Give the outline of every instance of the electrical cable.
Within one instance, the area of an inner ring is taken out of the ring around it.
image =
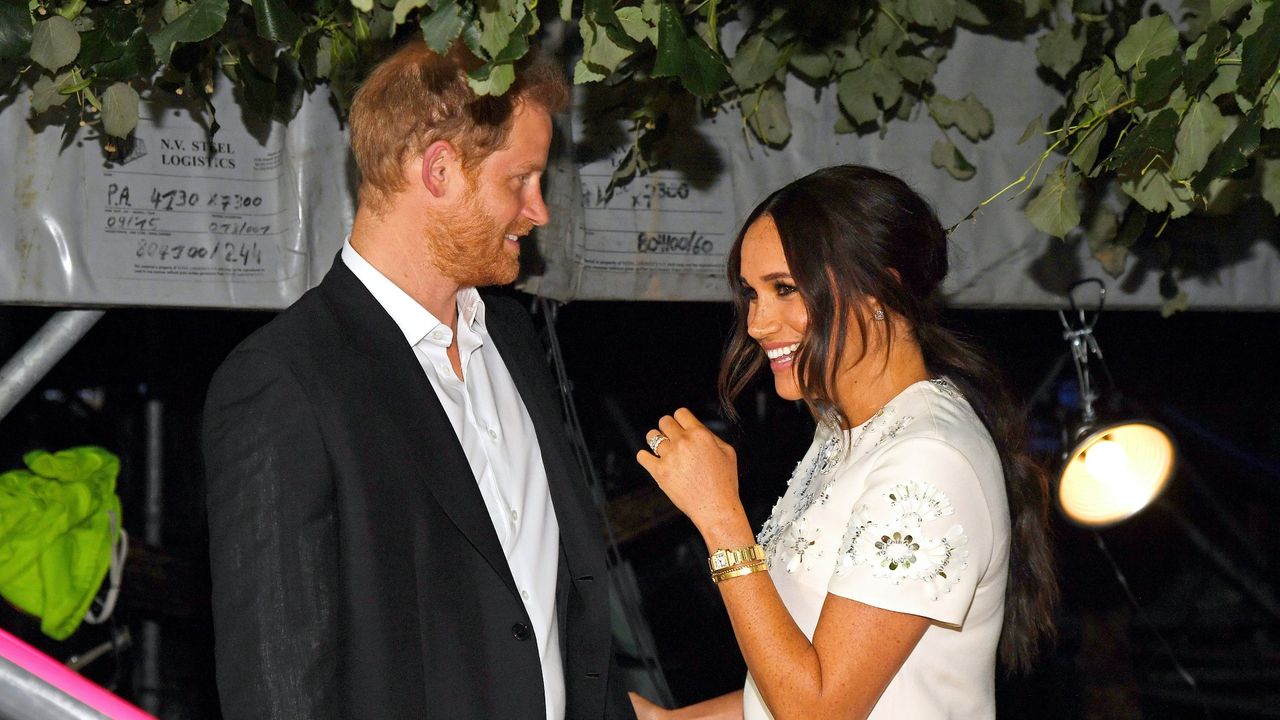
[[[1109,551],[1100,533],[1094,530],[1092,534],[1099,549],[1111,567],[1122,590],[1141,623],[1152,632],[1168,655],[1177,673],[1190,688],[1201,705],[1206,719],[1213,717],[1208,702],[1193,676],[1179,661],[1173,649],[1159,630],[1150,620],[1131,589],[1126,577]]]

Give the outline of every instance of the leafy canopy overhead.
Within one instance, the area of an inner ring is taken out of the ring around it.
[[[1247,198],[1259,197],[1280,213],[1280,88],[1280,0],[1184,0],[1178,7],[1117,0],[1082,0],[1054,5],[1044,0],[815,0],[774,4],[734,0],[407,0],[0,0],[0,95],[29,91],[34,115],[64,121],[69,133],[83,123],[99,125],[108,150],[134,130],[142,98],[174,94],[203,106],[216,130],[210,97],[217,82],[233,82],[247,120],[289,120],[299,107],[302,93],[327,82],[341,115],[366,69],[413,32],[439,51],[460,40],[484,63],[469,78],[478,94],[502,94],[514,81],[513,67],[549,23],[564,23],[575,84],[596,84],[611,97],[632,131],[614,180],[622,183],[652,166],[654,148],[675,114],[701,104],[703,113],[736,109],[748,133],[767,145],[784,146],[792,135],[785,87],[789,75],[835,94],[841,114],[834,133],[872,133],[900,119],[928,116],[937,125],[939,137],[929,151],[932,164],[961,182],[980,172],[956,142],[987,139],[1000,119],[976,96],[947,97],[932,82],[960,29],[1032,39],[1041,77],[1063,93],[1062,107],[1028,126],[1021,142],[1043,141],[1045,153],[1001,193],[1029,193],[1024,212],[1035,227],[1056,237],[1084,236],[1105,270],[1123,273],[1127,253],[1148,249],[1164,256],[1162,286],[1170,309],[1186,305],[1178,290],[1174,255],[1160,248],[1166,227],[1190,215],[1225,212]],[[732,48],[722,44],[723,25],[733,19],[747,31]]]

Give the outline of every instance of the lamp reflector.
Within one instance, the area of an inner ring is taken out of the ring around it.
[[[1171,439],[1164,430],[1152,424],[1139,421],[1129,421],[1089,430],[1068,456],[1059,478],[1058,501],[1061,510],[1070,521],[1086,527],[1106,527],[1123,521],[1141,511],[1161,494],[1172,475],[1176,453]]]

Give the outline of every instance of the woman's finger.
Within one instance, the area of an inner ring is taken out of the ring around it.
[[[664,442],[669,442],[670,438],[660,431],[655,429],[646,433],[645,441],[651,453],[661,457],[660,447]]]
[[[672,440],[676,440],[684,433],[684,429],[678,421],[670,415],[666,415],[661,418],[658,423],[658,428]]]
[[[651,476],[655,476],[656,466],[658,458],[649,452],[642,450],[637,452],[636,460]]]
[[[678,409],[673,413],[673,417],[676,422],[680,424],[683,429],[690,430],[703,427],[703,425],[691,411],[683,407]]]

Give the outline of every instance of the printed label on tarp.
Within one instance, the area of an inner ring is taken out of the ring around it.
[[[284,149],[276,136],[263,145],[242,130],[223,127],[211,139],[203,127],[166,113],[161,124],[143,117],[123,157],[86,164],[85,207],[90,254],[102,275],[113,279],[177,277],[187,280],[207,279],[276,282],[279,278],[279,250],[285,238],[297,233],[298,200],[289,190],[290,182],[282,182]]]
[[[585,237],[576,260],[583,268],[600,271],[722,274],[726,255],[733,241],[726,229],[733,228],[734,202],[729,173],[723,173],[708,187],[696,188],[688,181],[686,173],[669,170],[653,171],[609,192],[614,160],[604,159],[580,167],[581,192],[585,222]]]

